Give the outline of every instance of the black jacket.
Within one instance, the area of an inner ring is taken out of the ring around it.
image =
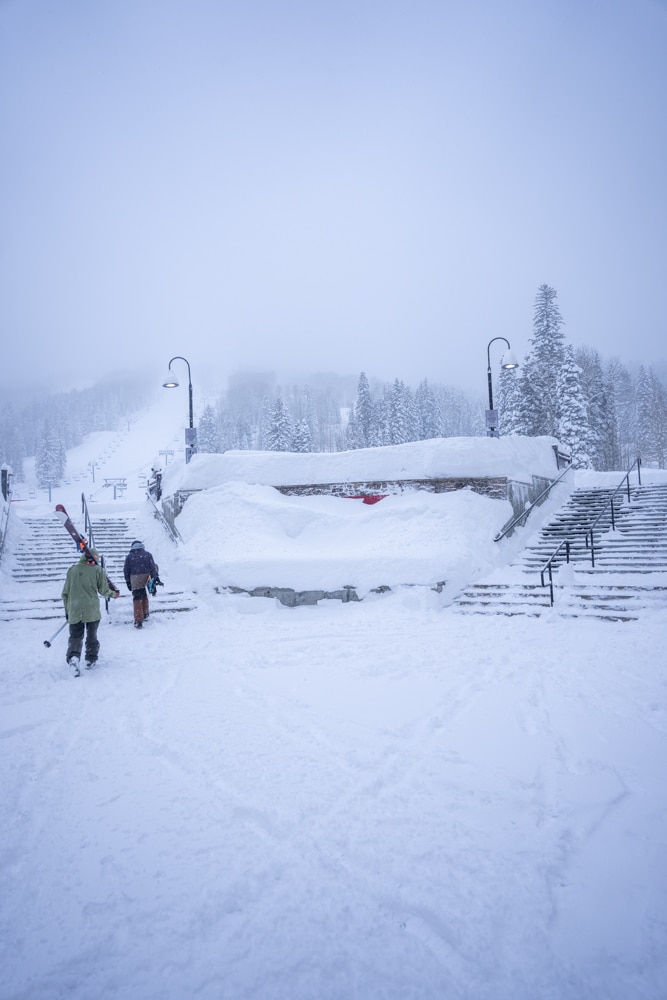
[[[153,576],[158,576],[158,568],[150,552],[143,548],[141,549],[132,549],[128,554],[124,563],[124,575],[126,584],[129,588],[131,585],[131,576],[135,575],[146,574]]]

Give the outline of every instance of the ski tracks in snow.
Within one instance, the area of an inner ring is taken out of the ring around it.
[[[566,981],[573,996],[604,994],[603,947],[615,942],[619,1000],[638,984],[637,967],[656,970],[664,915],[658,900],[646,898],[647,870],[661,870],[658,836],[666,827],[655,774],[640,773],[647,753],[632,754],[632,739],[655,739],[656,761],[664,747],[664,715],[650,679],[642,684],[640,667],[610,670],[594,661],[596,629],[577,628],[578,660],[570,665],[561,648],[570,630],[540,627],[503,621],[474,623],[405,597],[367,605],[285,610],[268,601],[223,597],[178,620],[152,620],[140,634],[129,628],[104,631],[101,665],[75,681],[51,661],[46,683],[27,665],[33,697],[11,699],[17,715],[4,733],[13,750],[4,815],[9,822],[0,876],[3,896],[21,901],[20,921],[3,916],[3,957],[17,998],[23,982],[50,996],[146,997],[180,1000],[185,988],[207,1000],[274,1000],[287,982],[293,1000],[341,1000],[369,994],[390,1000],[444,996],[457,1000],[559,1000]],[[609,897],[614,921],[599,921],[599,893],[609,893],[609,864],[629,858],[630,875],[613,874],[628,902]],[[629,805],[645,820],[647,833],[627,830]],[[516,643],[541,651],[526,657]]]

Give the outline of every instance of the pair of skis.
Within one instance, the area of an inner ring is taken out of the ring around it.
[[[76,543],[79,549],[86,557],[86,559],[97,565],[103,565],[90,549],[86,538],[81,534],[73,523],[66,510],[62,504],[58,504],[55,509],[56,515]],[[118,589],[109,578],[105,571],[107,582],[110,588],[118,593]]]
[[[56,515],[69,533],[76,543],[80,551],[94,564],[103,566],[88,546],[87,540],[78,530],[71,520],[64,506],[60,504],[55,507]],[[54,640],[67,625],[66,620],[48,640],[44,640],[44,647],[50,648]],[[105,570],[107,582],[110,588],[118,593],[118,588],[113,584]]]

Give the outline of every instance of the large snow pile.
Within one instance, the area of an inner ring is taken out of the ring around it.
[[[492,538],[513,513],[509,502],[481,496],[468,489],[438,494],[416,490],[388,497],[374,505],[332,496],[284,496],[271,486],[279,485],[451,477],[501,476],[527,482],[533,474],[553,478],[557,472],[553,438],[514,438],[454,438],[330,454],[290,454],[270,452],[234,452],[221,455],[195,455],[188,466],[180,463],[165,472],[163,483],[166,494],[177,489],[199,489],[188,499],[176,522],[186,545],[182,557],[203,584],[251,589],[262,586],[331,591],[351,585],[360,596],[377,587],[415,584],[432,586],[443,581],[456,586],[494,569],[503,558]]]
[[[164,469],[163,485],[166,493],[189,489],[204,489],[232,481],[275,486],[454,477],[503,477],[529,483],[533,475],[550,478],[558,474],[554,447],[559,442],[553,437],[531,438],[514,436],[504,438],[471,437],[434,439],[392,446],[331,453],[295,453],[248,451],[232,451],[217,455],[194,455],[190,464],[176,463]]]
[[[388,497],[375,505],[329,496],[286,497],[271,487],[231,483],[190,496],[176,523],[186,544],[182,556],[197,574],[200,586],[205,578],[213,586],[236,586],[245,589],[267,586],[330,591],[352,585],[360,596],[376,587],[406,584],[434,585],[439,582],[472,578],[495,567],[500,554],[491,539],[512,513],[509,502],[489,499],[467,489],[445,494],[420,492]]]

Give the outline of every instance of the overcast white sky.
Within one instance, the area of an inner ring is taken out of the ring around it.
[[[569,342],[645,363],[664,362],[667,228],[667,3],[660,0],[109,0],[0,0],[0,322],[4,341],[2,383],[53,378],[76,385],[81,367],[100,375],[135,364],[162,373],[175,353],[189,357],[194,381],[247,368],[399,377],[415,384],[423,377],[485,392],[486,346],[493,336],[506,336],[520,356],[528,348],[536,289],[543,281],[556,288]],[[62,344],[74,349],[77,363],[63,354]]]

